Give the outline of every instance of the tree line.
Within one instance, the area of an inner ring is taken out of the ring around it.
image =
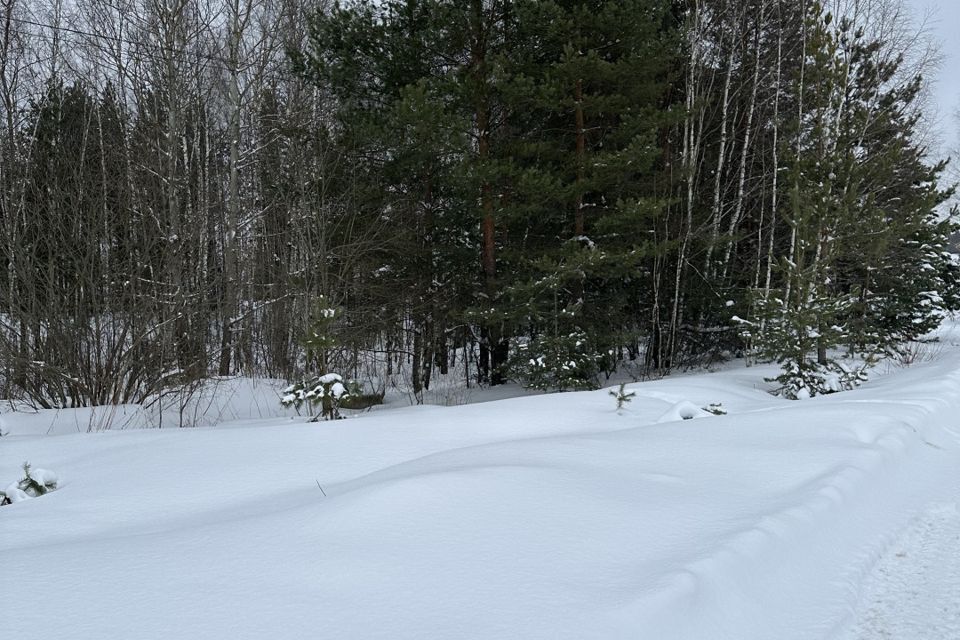
[[[211,377],[240,374],[296,379],[309,372],[338,372],[382,387],[397,376],[419,396],[435,376],[455,369],[472,381],[494,385],[509,379],[544,389],[589,388],[624,365],[642,374],[662,374],[739,355],[782,362],[782,391],[792,398],[854,385],[867,365],[928,331],[957,303],[956,266],[945,245],[953,226],[941,205],[951,193],[937,181],[946,165],[931,160],[923,144],[922,95],[927,57],[896,0],[640,0],[619,1],[394,0],[330,3],[302,0],[91,0],[77,5],[0,0],[0,100],[4,117],[0,153],[0,366],[6,394],[45,407],[134,402]]]

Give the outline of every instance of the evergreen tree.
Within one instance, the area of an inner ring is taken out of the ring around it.
[[[504,292],[502,304],[494,310],[530,337],[513,361],[513,370],[528,378],[530,363],[555,362],[557,380],[566,380],[573,361],[581,377],[577,386],[593,386],[597,372],[615,369],[625,332],[637,329],[637,313],[651,306],[648,284],[652,258],[659,249],[651,242],[658,218],[666,204],[657,197],[656,182],[664,179],[660,136],[674,117],[665,98],[671,76],[676,32],[669,28],[669,2],[516,2],[515,14],[518,46],[504,66],[507,71],[502,91],[507,117],[507,136],[500,161],[505,186],[502,207],[511,237],[518,238],[506,252],[520,277]]]
[[[791,239],[780,265],[781,288],[762,300],[759,321],[761,350],[782,364],[783,372],[777,379],[788,397],[801,397],[849,388],[864,379],[864,369],[878,357],[896,350],[900,344],[933,328],[939,322],[941,310],[954,304],[941,294],[947,284],[943,277],[950,269],[943,247],[951,222],[937,220],[936,207],[948,195],[938,190],[935,180],[944,165],[926,166],[914,139],[917,116],[911,109],[920,86],[920,78],[898,81],[897,71],[902,58],[886,59],[882,40],[869,40],[846,16],[836,21],[815,2],[808,11],[808,55],[797,81],[803,109],[794,123],[793,155],[788,176],[790,195],[785,211]],[[844,344],[865,358],[861,361],[840,361],[833,352]]]

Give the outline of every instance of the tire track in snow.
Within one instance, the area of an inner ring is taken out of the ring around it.
[[[881,558],[865,582],[861,604],[849,633],[844,637],[849,640],[960,640],[960,514],[955,503],[932,507],[898,539]]]

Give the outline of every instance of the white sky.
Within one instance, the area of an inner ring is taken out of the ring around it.
[[[937,112],[929,114],[938,130],[936,138],[940,145],[939,153],[944,156],[949,155],[954,158],[954,163],[960,165],[960,105],[960,0],[904,0],[913,10],[918,24],[925,24],[939,44],[943,60],[932,79],[932,106]]]

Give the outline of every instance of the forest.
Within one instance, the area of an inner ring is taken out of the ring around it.
[[[343,374],[375,396],[398,379],[419,399],[437,375],[461,374],[469,384],[497,385],[510,380],[543,391],[595,388],[616,371],[653,377],[733,359],[780,362],[779,393],[794,399],[853,387],[878,360],[894,356],[960,306],[959,266],[946,242],[955,229],[944,164],[929,154],[922,124],[925,78],[932,56],[897,0],[346,0],[336,3],[311,0],[0,0],[0,395],[46,408],[135,403],[215,377],[246,375],[296,381],[327,373]]]

